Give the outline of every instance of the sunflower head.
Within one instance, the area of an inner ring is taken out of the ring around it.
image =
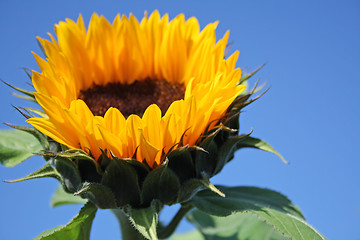
[[[169,21],[168,15],[161,16],[156,10],[148,17],[146,13],[140,23],[132,14],[128,17],[118,15],[112,23],[94,13],[86,29],[81,15],[76,22],[68,19],[55,26],[55,37],[49,34],[50,40],[38,38],[45,54],[45,59],[34,54],[41,71],[33,71],[32,78],[36,99],[47,116],[30,118],[26,121],[54,141],[55,150],[47,153],[51,162],[62,176],[65,189],[90,199],[102,208],[120,207],[128,204],[139,207],[146,206],[154,199],[159,199],[162,203],[171,204],[188,200],[199,187],[209,187],[208,179],[219,171],[233,156],[233,146],[229,141],[238,129],[238,116],[240,109],[246,105],[250,94],[243,94],[244,86],[240,84],[241,70],[235,67],[239,51],[226,58],[225,53],[229,32],[216,42],[215,33],[217,22],[209,24],[201,31],[198,21],[193,17],[186,20],[182,14]]]

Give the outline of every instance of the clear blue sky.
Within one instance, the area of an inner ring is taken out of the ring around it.
[[[246,150],[238,152],[235,160],[228,165],[221,174],[213,179],[216,184],[239,185],[250,185],[270,188],[282,192],[301,208],[308,221],[329,239],[359,239],[360,233],[359,151],[358,146],[360,117],[359,113],[360,61],[360,4],[356,1],[241,1],[153,1],[69,1],[26,1],[0,0],[0,78],[21,87],[26,87],[27,78],[21,67],[38,69],[30,51],[41,52],[35,39],[37,35],[45,38],[47,32],[53,32],[53,25],[64,18],[76,19],[81,12],[86,22],[94,11],[112,20],[118,12],[127,14],[131,12],[141,19],[144,11],[158,9],[163,14],[167,12],[173,17],[182,12],[188,17],[196,15],[202,27],[216,20],[220,21],[217,33],[219,37],[230,28],[230,40],[233,44],[232,48],[240,50],[239,67],[250,72],[266,61],[267,65],[257,76],[272,89],[257,102],[248,107],[241,117],[241,131],[246,133],[253,129],[253,136],[262,138],[272,144],[291,164],[285,165],[273,155],[255,150]],[[66,206],[53,209],[49,208],[49,200],[57,185],[57,181],[50,179],[41,179],[15,184],[0,183],[0,239],[11,239],[20,240],[33,238],[45,230],[68,222],[77,212],[80,206]],[[91,239],[119,239],[120,235],[115,218],[107,211],[99,211],[94,221]],[[20,125],[24,124],[22,117],[10,105],[23,106],[25,102],[12,97],[10,89],[2,85],[0,89],[0,103],[1,117],[0,121]],[[40,158],[33,158],[11,170],[0,166],[0,179],[13,179],[21,177],[39,168],[45,162]],[[189,225],[182,224],[179,231],[189,230]]]

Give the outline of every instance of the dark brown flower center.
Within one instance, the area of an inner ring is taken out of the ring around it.
[[[170,105],[173,101],[183,99],[185,91],[185,88],[183,84],[173,84],[163,80],[157,80],[147,79],[142,81],[136,81],[132,84],[110,83],[103,85],[95,85],[88,89],[81,91],[79,97],[81,99],[86,103],[94,115],[99,116],[104,116],[105,112],[111,107],[118,108],[125,117],[126,117],[132,114],[142,115],[148,106],[155,103],[161,110],[164,115]]]

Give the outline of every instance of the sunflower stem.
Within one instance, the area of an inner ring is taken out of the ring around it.
[[[122,238],[120,239],[127,240],[143,240],[145,239],[132,225],[127,215],[120,209],[112,209],[112,211],[115,215],[120,225]]]
[[[191,204],[183,204],[171,221],[171,222],[165,227],[158,228],[158,235],[159,239],[165,239],[171,236],[180,222],[183,218],[194,206]]]

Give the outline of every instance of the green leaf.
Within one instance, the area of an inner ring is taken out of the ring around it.
[[[128,209],[124,209],[127,214],[128,214],[129,218],[129,219],[133,225],[146,239],[153,240],[158,240],[157,234],[158,212],[155,205],[156,205],[155,201],[153,201],[152,207],[146,208],[137,209],[129,207]]]
[[[308,223],[303,219],[300,218],[293,215],[271,209],[266,212],[259,212],[254,215],[268,224],[272,226],[277,230],[285,235],[291,239],[300,239],[305,240],[309,239],[316,240],[325,240],[326,238]]]
[[[262,221],[258,218],[250,214],[246,213],[241,213],[230,215],[226,217],[218,217],[206,214],[198,210],[194,210],[188,216],[187,214],[187,219],[196,226],[199,231],[193,231],[192,234],[196,236],[195,232],[197,232],[197,236],[201,235],[203,236],[196,239],[213,240],[233,239],[244,240],[256,240],[260,239],[265,240],[273,240],[288,239],[278,231],[277,231],[271,226]]]
[[[195,230],[194,231],[186,232],[188,233],[175,234],[169,239],[174,240],[185,240],[183,239],[190,240],[205,240],[205,238],[199,231]],[[215,238],[212,240],[216,240]]]
[[[63,187],[60,184],[59,186],[54,194],[51,199],[50,203],[51,207],[54,207],[67,204],[84,204],[88,201],[85,199],[83,199],[79,196],[75,196],[64,191]]]
[[[219,216],[227,216],[237,212],[252,211],[260,211],[264,208],[271,208],[291,214],[301,218],[304,218],[299,209],[293,205],[289,199],[283,195],[275,191],[267,189],[254,187],[235,187],[217,186],[218,189],[225,194],[225,198],[221,197],[206,189],[198,192],[195,196],[192,201],[195,206],[201,210],[209,214]]]
[[[52,177],[57,179],[57,180],[61,181],[61,175],[48,163],[43,166],[43,167],[28,175],[22,178],[14,180],[8,181],[4,181],[10,183],[11,183],[23,181],[32,179],[48,177]]]
[[[278,156],[284,163],[288,164],[288,162],[283,158],[281,154],[280,154],[275,150],[274,150],[272,146],[266,142],[260,139],[248,136],[244,138],[243,138],[239,141],[237,146],[238,148],[242,148],[246,147],[255,148],[272,153]]]
[[[19,130],[26,132],[32,135],[39,141],[43,148],[43,149],[47,149],[49,148],[49,144],[47,136],[46,136],[42,133],[33,127],[21,126],[17,126],[9,124],[5,124],[8,126],[16,129]]]
[[[219,216],[227,216],[242,212],[246,212],[254,215],[286,236],[291,239],[325,239],[323,236],[305,221],[301,213],[286,197],[275,191],[253,187],[231,187],[217,186],[227,197],[223,198],[208,190],[202,190],[192,199],[192,203],[200,210],[208,214]]]
[[[43,149],[40,143],[35,137],[28,133],[22,131],[16,130],[0,130],[0,163],[7,167],[12,167],[17,165],[34,155],[32,154]]]
[[[89,202],[80,210],[78,215],[73,218],[67,225],[63,226],[59,226],[50,230],[44,232],[32,240],[44,240],[65,239],[89,240],[90,236],[90,232],[92,223],[96,213],[97,209],[95,205]]]

